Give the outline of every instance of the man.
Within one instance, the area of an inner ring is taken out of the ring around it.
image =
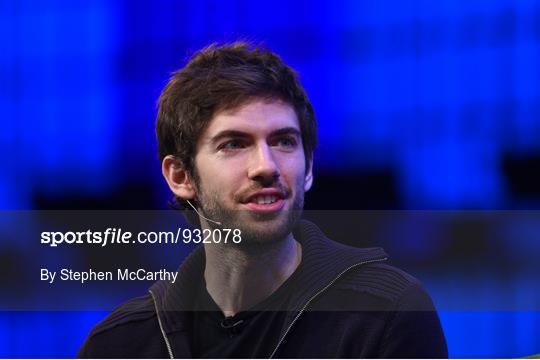
[[[159,282],[152,286],[148,295],[123,304],[106,319],[94,328],[79,353],[80,357],[212,357],[288,357],[320,358],[325,357],[447,357],[446,343],[433,304],[416,279],[385,263],[387,256],[381,249],[359,249],[345,246],[327,239],[313,223],[299,220],[304,201],[304,194],[312,185],[313,149],[316,143],[316,127],[313,109],[294,72],[272,52],[243,43],[211,46],[197,53],[184,68],[174,74],[160,97],[157,124],[157,135],[163,174],[180,207],[194,210],[187,215],[203,229],[237,229],[241,231],[241,242],[212,243],[201,246],[185,260],[178,270],[178,279],[175,283]]]

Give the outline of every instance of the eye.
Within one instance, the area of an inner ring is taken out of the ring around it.
[[[288,148],[295,148],[298,144],[297,140],[293,137],[287,136],[289,137],[285,137],[279,138],[276,140],[276,145],[281,147]]]
[[[218,150],[225,150],[223,151],[235,150],[239,149],[244,148],[244,144],[239,140],[229,140],[219,145]]]

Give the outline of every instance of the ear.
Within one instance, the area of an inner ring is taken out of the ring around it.
[[[312,186],[313,182],[313,174],[312,170],[313,164],[313,156],[312,154],[311,160],[308,165],[308,171],[306,172],[305,179],[304,190],[305,192],[309,191]]]
[[[193,199],[195,197],[196,193],[195,187],[191,179],[186,171],[172,155],[167,155],[162,162],[162,173],[169,187],[174,194],[175,195],[185,200]]]

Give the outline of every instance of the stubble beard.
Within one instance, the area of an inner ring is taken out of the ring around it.
[[[292,206],[290,210],[282,210],[276,213],[270,214],[258,214],[248,210],[235,210],[226,207],[220,199],[218,192],[206,191],[198,182],[197,187],[199,196],[198,199],[200,212],[204,217],[222,223],[220,225],[207,221],[206,222],[211,229],[240,229],[241,233],[241,243],[227,242],[232,246],[240,247],[246,250],[250,248],[259,249],[266,246],[271,247],[275,246],[286,239],[298,222],[302,213],[304,202],[304,184],[297,184],[292,201]]]

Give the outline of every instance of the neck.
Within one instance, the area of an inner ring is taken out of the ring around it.
[[[301,262],[301,246],[290,233],[284,240],[270,244],[251,245],[243,247],[233,246],[229,244],[205,244],[206,265],[204,275],[208,292],[226,316],[233,316],[239,312],[247,310],[264,300],[282,285],[292,274]]]

